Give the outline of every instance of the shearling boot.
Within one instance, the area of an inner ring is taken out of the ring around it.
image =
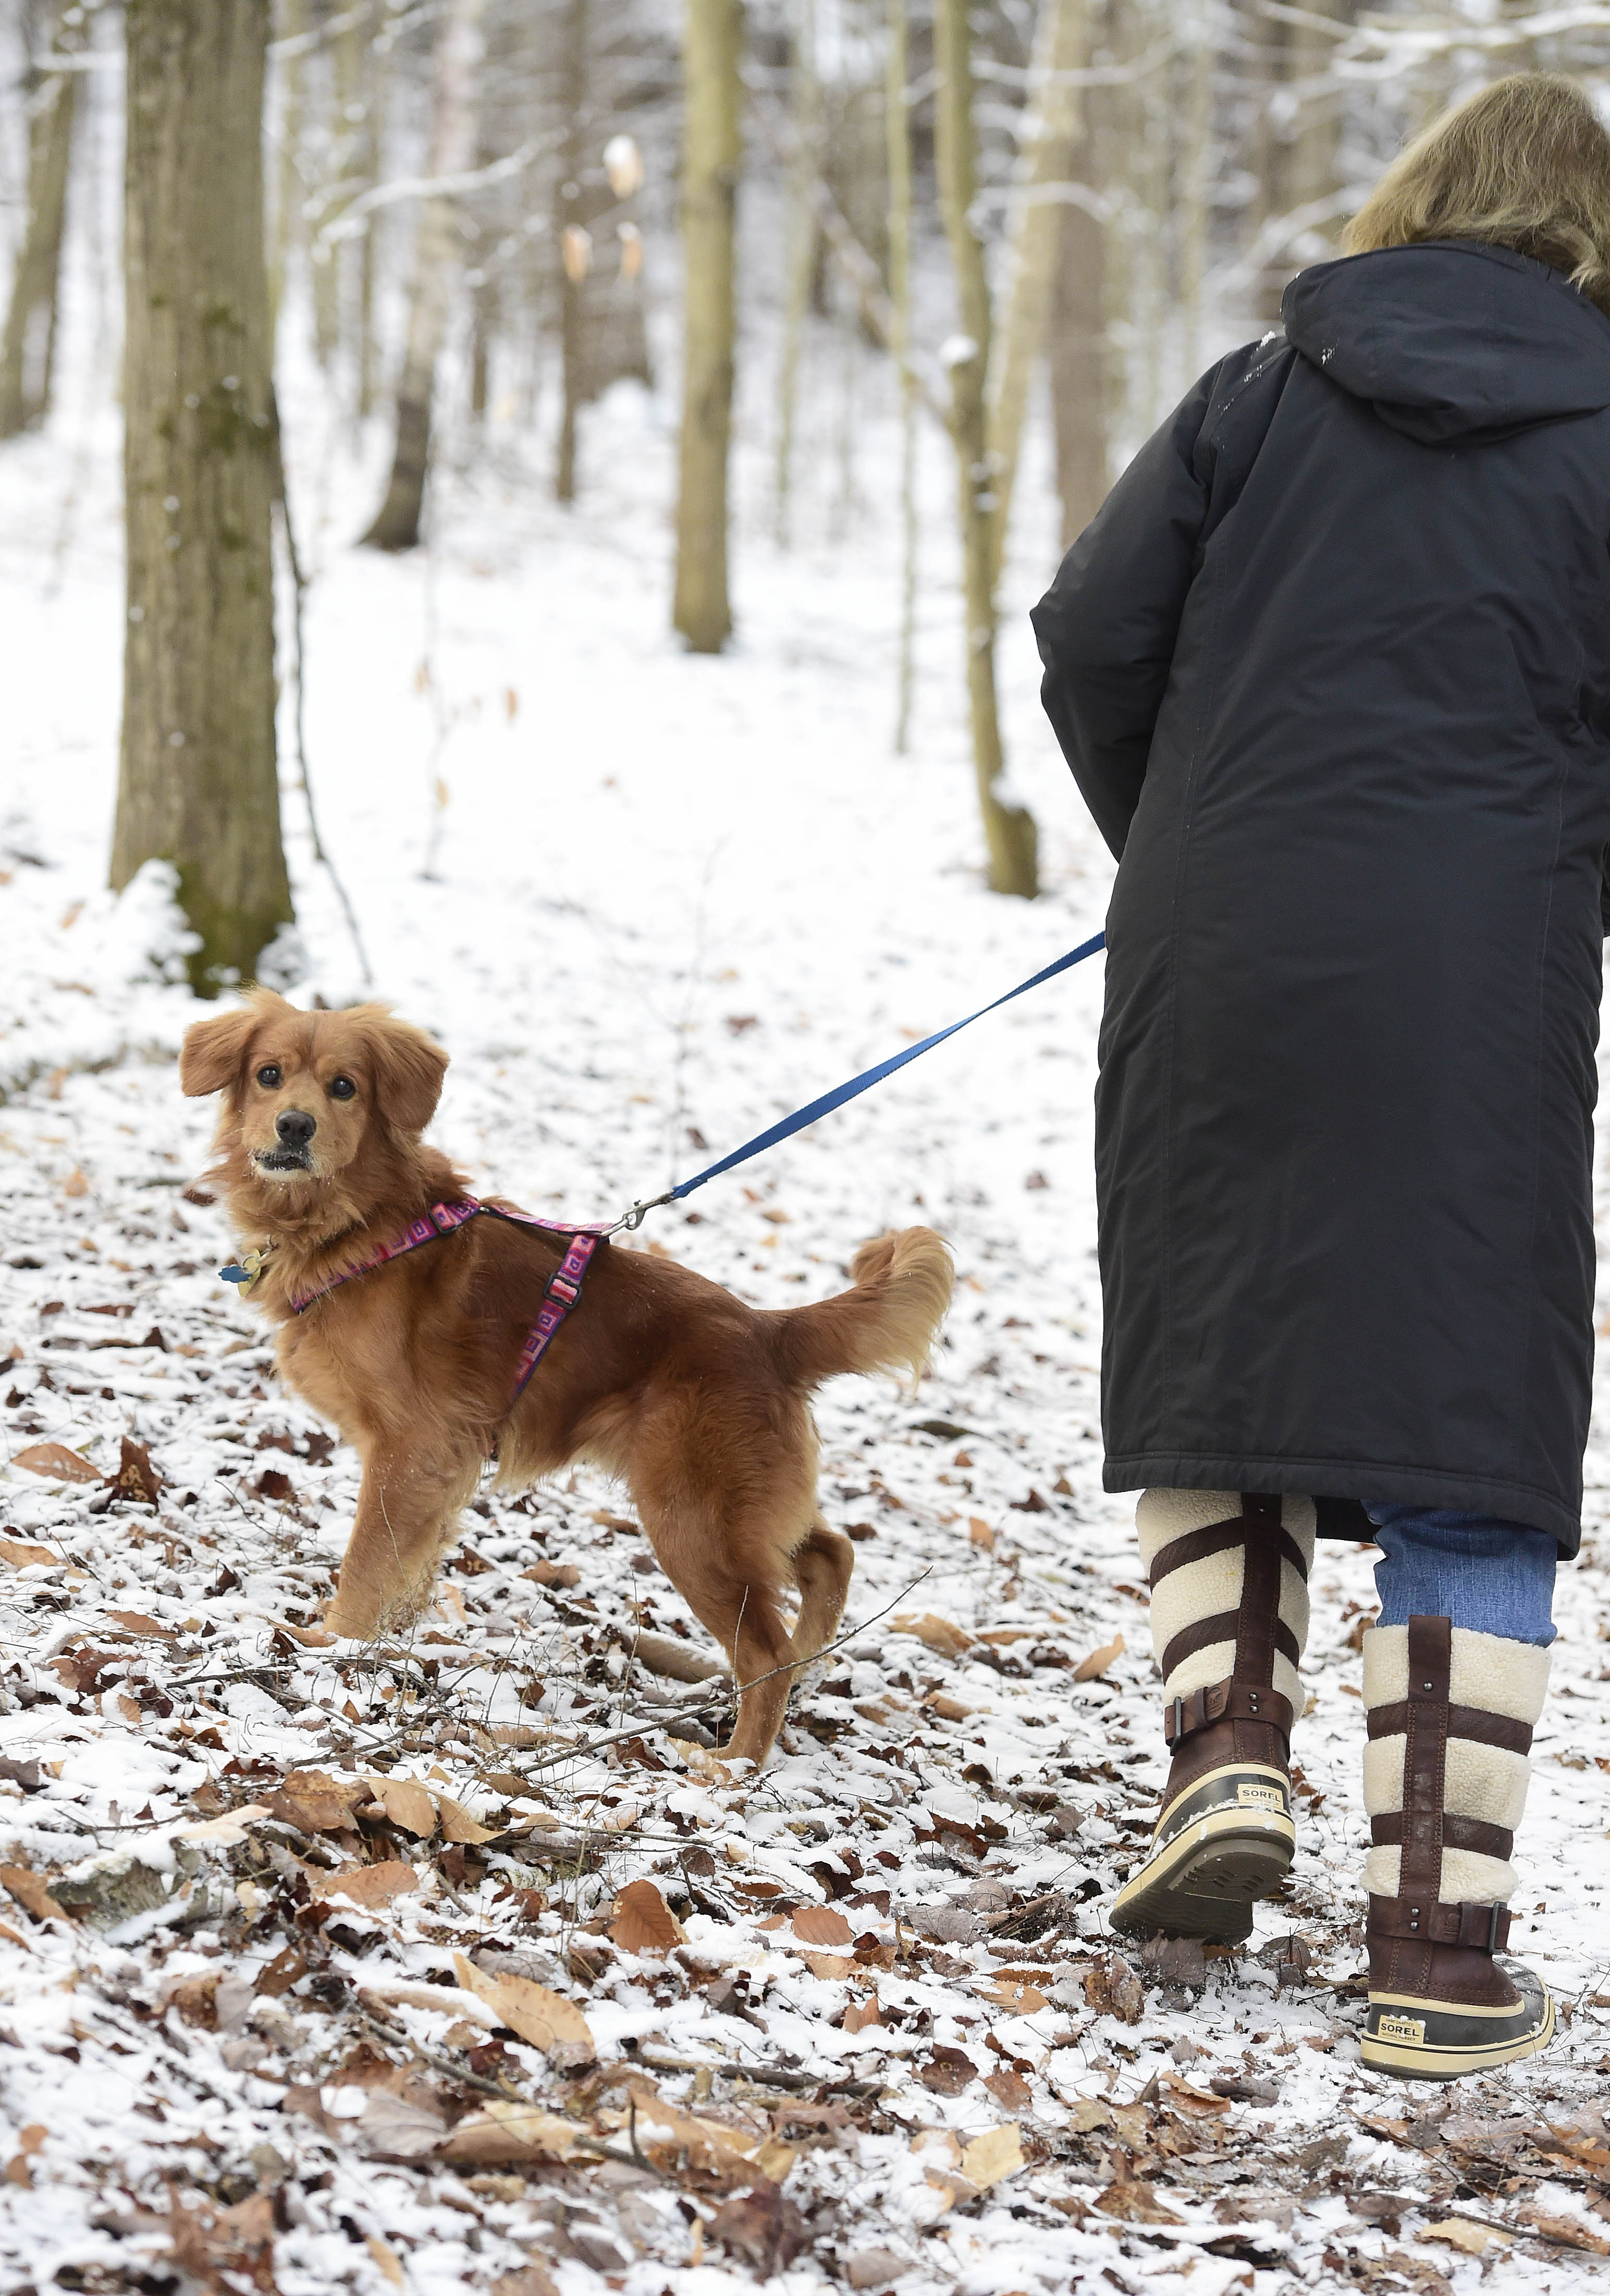
[[[1364,1684],[1369,1741],[1365,1756],[1365,1794],[1373,1846],[1366,1860],[1369,1998],[1361,2052],[1366,2063],[1404,2076],[1443,2080],[1527,2057],[1544,2047],[1553,2033],[1556,2012],[1548,1989],[1528,1968],[1500,1956],[1508,1939],[1515,1874],[1508,1861],[1529,1784],[1529,1751],[1547,1687],[1550,1656],[1542,1647],[1452,1626],[1446,1618],[1413,1617],[1407,1625],[1374,1628],[1364,1636]]]
[[[1149,1578],[1154,1650],[1165,1681],[1165,1735],[1173,1759],[1150,1850],[1115,1901],[1110,1925],[1123,1936],[1186,1935],[1237,1942],[1251,1931],[1253,1902],[1274,1890],[1289,1869],[1295,1849],[1288,1772],[1290,1728],[1304,1700],[1297,1671],[1308,1630],[1307,1577],[1313,1555],[1315,1513],[1311,1499],[1156,1488],[1141,1495],[1136,1525]]]

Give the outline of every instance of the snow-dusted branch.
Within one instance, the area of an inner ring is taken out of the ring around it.
[[[315,234],[312,251],[316,261],[335,243],[364,234],[369,217],[379,209],[409,200],[455,196],[509,180],[525,171],[537,158],[558,146],[563,136],[559,130],[529,140],[514,152],[478,168],[433,176],[402,177],[373,186],[359,195]]]

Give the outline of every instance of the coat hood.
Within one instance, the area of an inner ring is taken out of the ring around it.
[[[1475,442],[1508,436],[1534,425],[1610,406],[1610,320],[1555,270],[1507,249],[1470,241],[1441,241],[1377,250],[1312,266],[1294,279],[1284,292],[1282,313],[1288,341],[1331,381],[1367,403],[1393,429],[1423,443]]]

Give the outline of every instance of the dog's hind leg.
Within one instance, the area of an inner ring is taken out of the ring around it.
[[[844,1611],[854,1568],[854,1546],[843,1534],[833,1531],[818,1514],[805,1538],[790,1557],[790,1568],[801,1594],[801,1606],[792,1636],[793,1652],[802,1662],[813,1658],[833,1639]]]

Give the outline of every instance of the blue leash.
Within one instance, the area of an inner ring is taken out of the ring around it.
[[[634,1204],[616,1228],[637,1229],[648,1210],[683,1199],[712,1179],[784,1141],[842,1106],[977,1021],[1091,956],[1105,947],[1105,934],[1101,931],[974,1013],[943,1029],[845,1082],[783,1119],[703,1170],[656,1198]]]

